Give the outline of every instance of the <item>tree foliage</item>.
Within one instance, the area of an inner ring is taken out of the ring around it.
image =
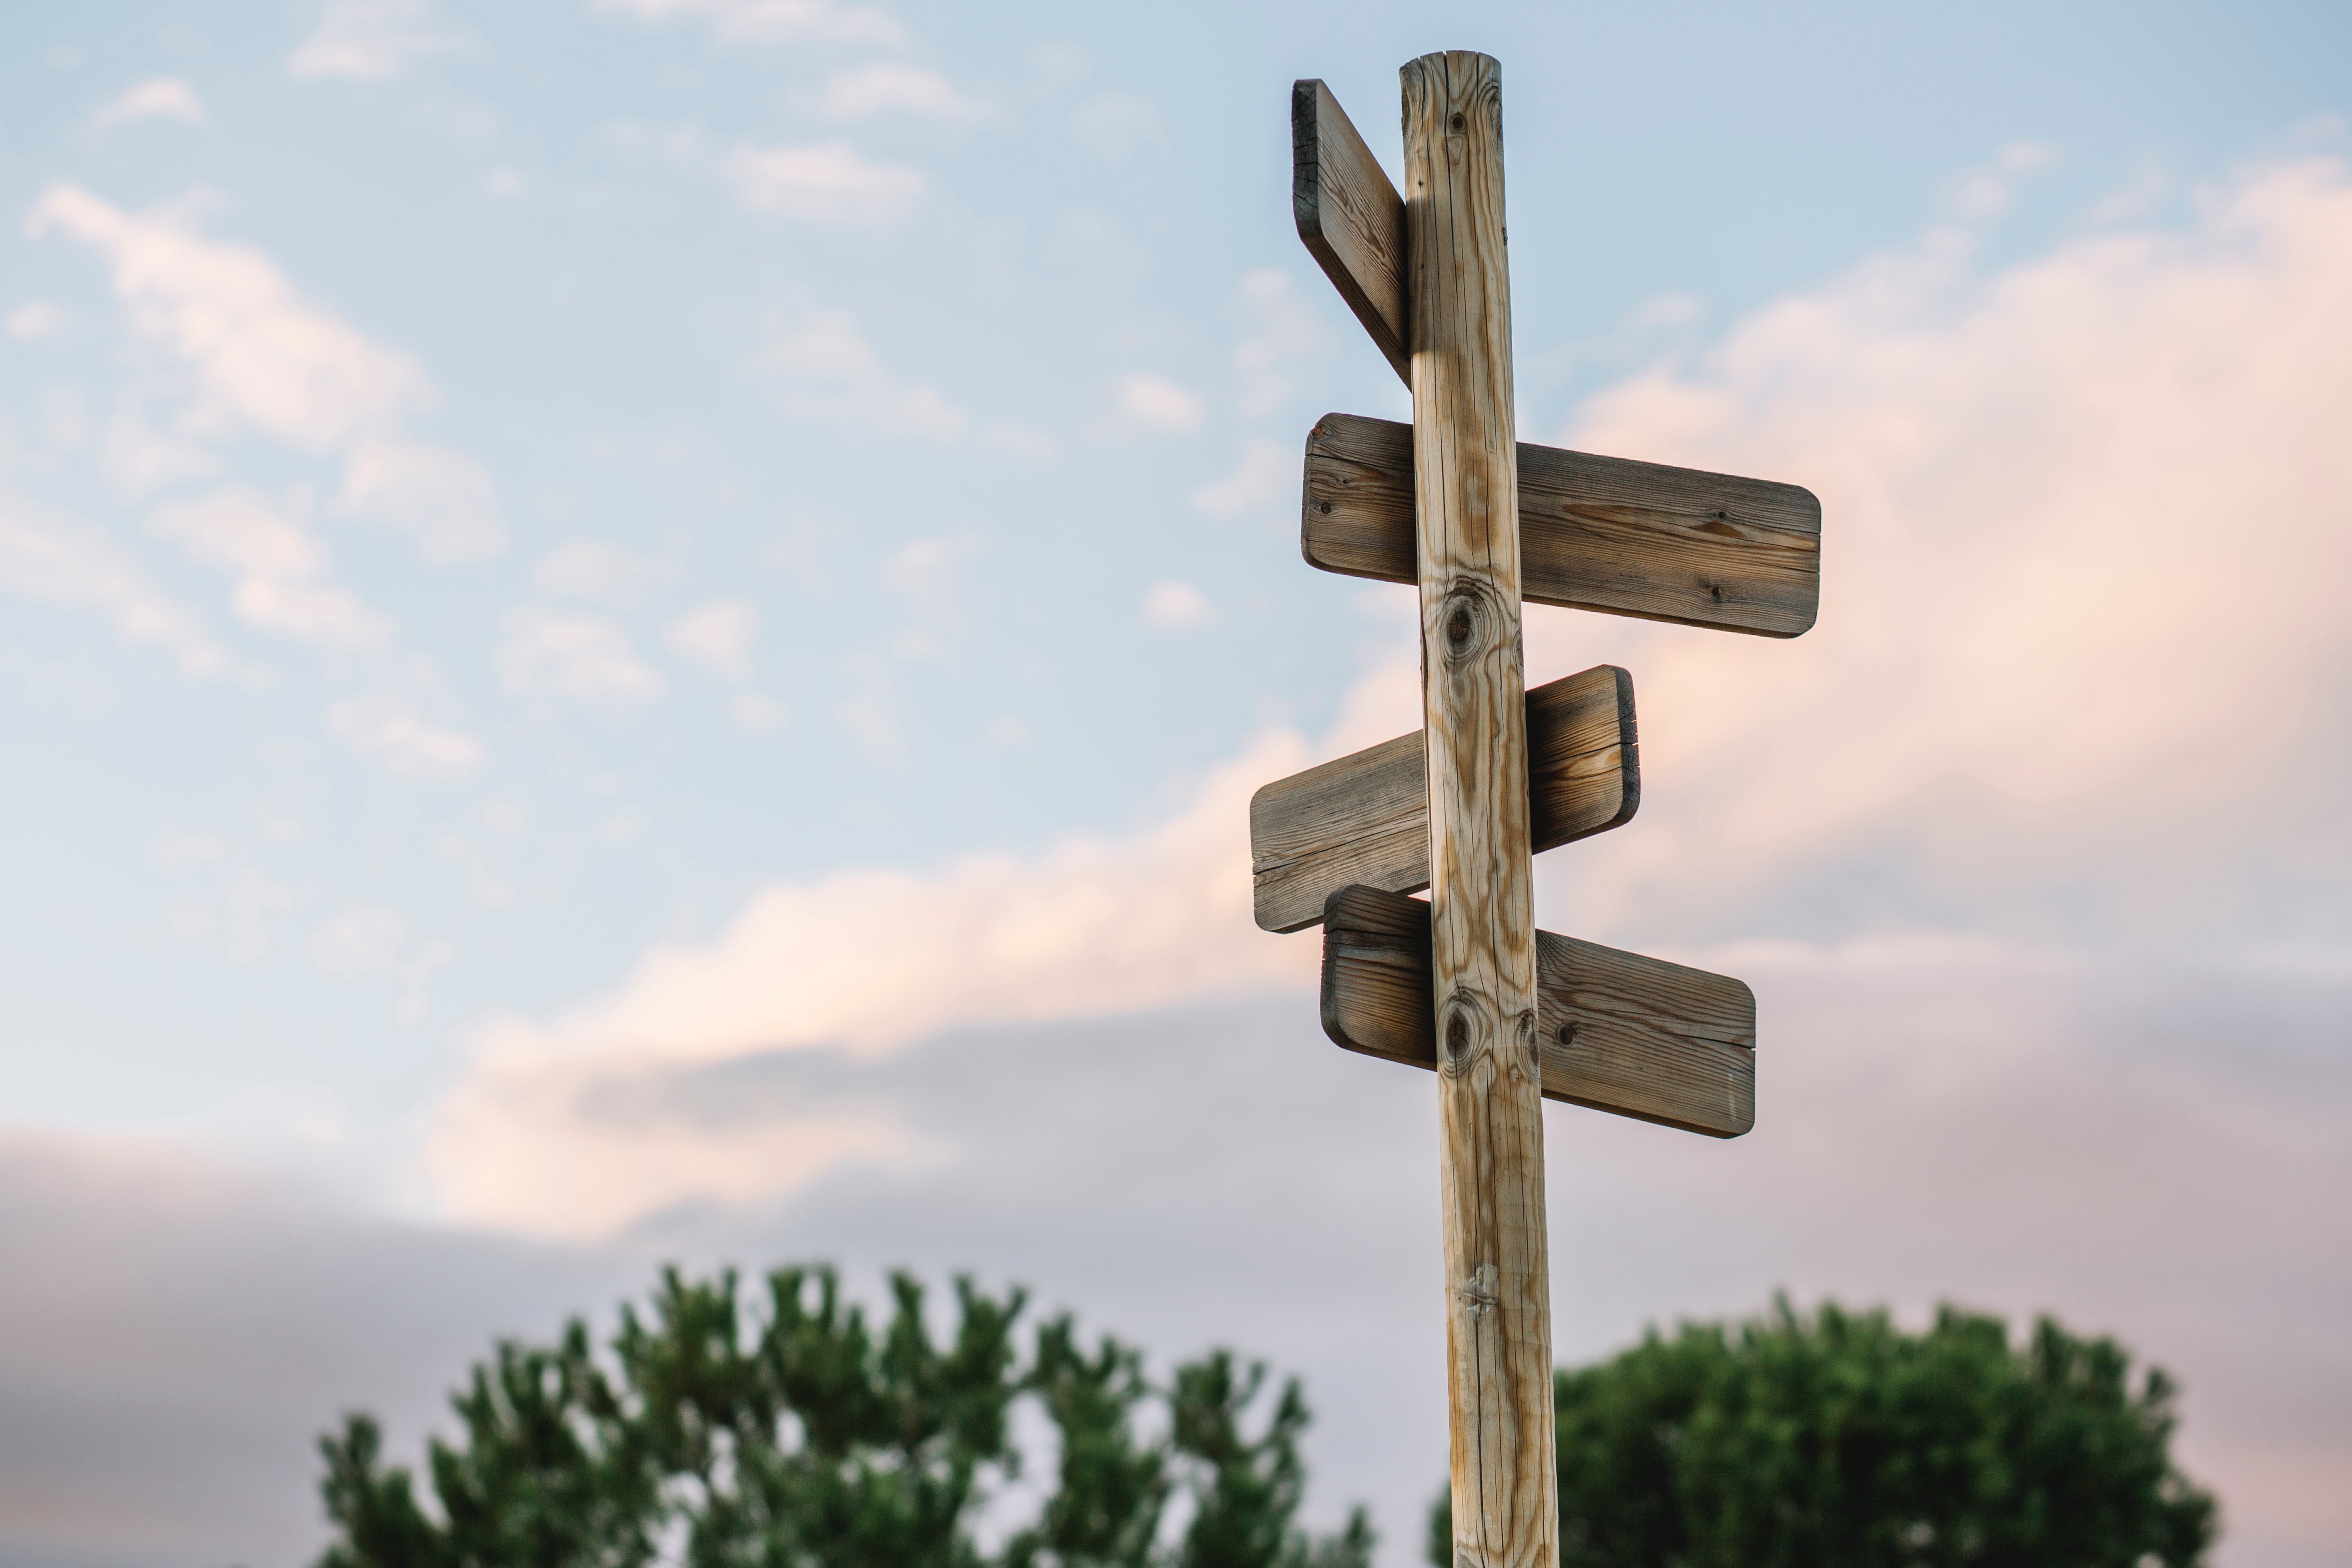
[[[2130,1355],[2109,1339],[2080,1340],[2046,1317],[2015,1347],[2001,1320],[1944,1307],[1926,1332],[1906,1334],[1882,1312],[1849,1313],[1830,1303],[1802,1317],[1781,1300],[1770,1315],[1737,1326],[1685,1324],[1671,1341],[1655,1334],[1608,1362],[1555,1374],[1561,1563],[1587,1568],[2196,1568],[2217,1533],[2216,1503],[2171,1466],[2174,1384],[2153,1367],[2133,1387]],[[1432,1519],[1430,1561],[1451,1568],[1449,1500],[1441,1495]]]
[[[550,1347],[501,1342],[452,1401],[463,1436],[429,1445],[429,1500],[406,1470],[384,1465],[378,1424],[361,1414],[321,1440],[324,1500],[336,1534],[319,1568],[634,1568],[660,1560],[701,1568],[1368,1568],[1373,1538],[1360,1509],[1339,1535],[1313,1540],[1296,1524],[1306,1480],[1297,1445],[1309,1416],[1296,1380],[1285,1383],[1260,1416],[1265,1371],[1221,1350],[1180,1367],[1165,1389],[1147,1379],[1139,1352],[1106,1337],[1088,1350],[1067,1314],[1039,1324],[1021,1353],[1022,1291],[992,1297],[959,1279],[953,1332],[935,1342],[919,1283],[898,1274],[887,1323],[874,1327],[829,1268],[786,1268],[770,1275],[759,1310],[748,1310],[733,1272],[698,1281],[667,1270],[645,1313],[626,1307],[603,1357],[578,1320]],[[1034,1517],[989,1553],[974,1539],[975,1517],[1025,1461],[1012,1428],[1020,1402],[1031,1401],[1058,1436],[1053,1480]]]

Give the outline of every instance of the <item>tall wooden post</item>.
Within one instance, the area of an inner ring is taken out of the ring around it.
[[[1554,1426],[1520,605],[1517,467],[1498,63],[1485,55],[1457,51],[1428,55],[1402,68],[1418,574],[1422,616],[1434,997],[1438,1029],[1454,1557],[1458,1568],[1551,1568],[1558,1561]]]

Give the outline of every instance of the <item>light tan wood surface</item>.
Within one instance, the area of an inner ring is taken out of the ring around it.
[[[1738,1137],[1754,1126],[1755,1002],[1749,987],[1733,979],[1539,931],[1537,938],[1541,1092],[1544,1097],[1721,1138]],[[1344,1048],[1426,1068],[1437,1066],[1435,1018],[1429,963],[1429,910],[1423,900],[1369,887],[1351,887],[1332,893],[1326,910],[1321,1002],[1326,1034]]]
[[[1430,839],[1433,990],[1437,1039],[1454,1558],[1458,1568],[1552,1568],[1558,1558],[1551,1351],[1522,658],[1512,359],[1498,64],[1489,57],[1460,51],[1425,56],[1402,68],[1417,561],[1421,606]]]
[[[1529,602],[1780,637],[1798,636],[1813,625],[1818,608],[1821,510],[1817,498],[1801,487],[1519,443],[1517,451],[1523,598]],[[1414,582],[1412,426],[1391,421],[1332,413],[1318,423],[1307,442],[1301,539],[1304,558],[1322,570],[1399,583]]]
[[[1414,731],[1265,785],[1253,798],[1250,816],[1255,919],[1264,930],[1293,932],[1318,922],[1329,894],[1352,883],[1408,893],[1429,885],[1429,840],[1424,736]],[[1530,838],[1537,853],[1621,826],[1631,819],[1639,805],[1638,751],[1631,677],[1618,667],[1602,666],[1529,689],[1526,694]]]
[[[1403,201],[1325,83],[1309,79],[1296,82],[1293,89],[1294,215],[1301,238],[1398,374],[1410,384]]]

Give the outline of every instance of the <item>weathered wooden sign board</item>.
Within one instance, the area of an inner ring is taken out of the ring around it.
[[[1297,82],[1292,100],[1295,212],[1300,237],[1413,396],[1413,424],[1328,415],[1307,441],[1302,553],[1320,570],[1418,585],[1422,610],[1423,730],[1265,786],[1251,805],[1255,919],[1272,931],[1324,927],[1322,1020],[1345,1048],[1435,1070],[1439,1088],[1454,1548],[1456,1568],[1558,1563],[1548,1260],[1539,1101],[1546,1097],[1719,1138],[1754,1125],[1755,998],[1742,983],[1534,929],[1531,856],[1627,823],[1641,797],[1631,677],[1609,665],[1527,689],[1519,626],[1525,601],[1782,638],[1808,630],[1817,613],[1821,507],[1802,488],[1517,443],[1514,425],[1498,65],[1472,52],[1426,55],[1402,68],[1405,191],[1401,196],[1323,82]]]

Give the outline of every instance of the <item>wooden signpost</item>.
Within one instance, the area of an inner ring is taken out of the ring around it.
[[[1402,67],[1404,195],[1400,196],[1325,84],[1301,80],[1293,90],[1294,204],[1300,237],[1413,395],[1412,426],[1333,414],[1317,424],[1307,447],[1301,549],[1317,568],[1419,586],[1424,730],[1261,788],[1251,818],[1257,923],[1273,931],[1324,926],[1322,1018],[1329,1037],[1349,1049],[1435,1069],[1439,1094],[1455,1568],[1541,1568],[1558,1563],[1548,1258],[1540,1102],[1546,1097],[1723,1138],[1748,1131],[1754,1118],[1754,996],[1740,982],[1535,930],[1531,855],[1626,823],[1641,798],[1631,679],[1611,666],[1526,689],[1519,616],[1527,601],[1771,637],[1796,637],[1813,624],[1818,598],[1820,504],[1798,487],[1551,449],[1515,440],[1498,64],[1475,52],[1444,52]]]

